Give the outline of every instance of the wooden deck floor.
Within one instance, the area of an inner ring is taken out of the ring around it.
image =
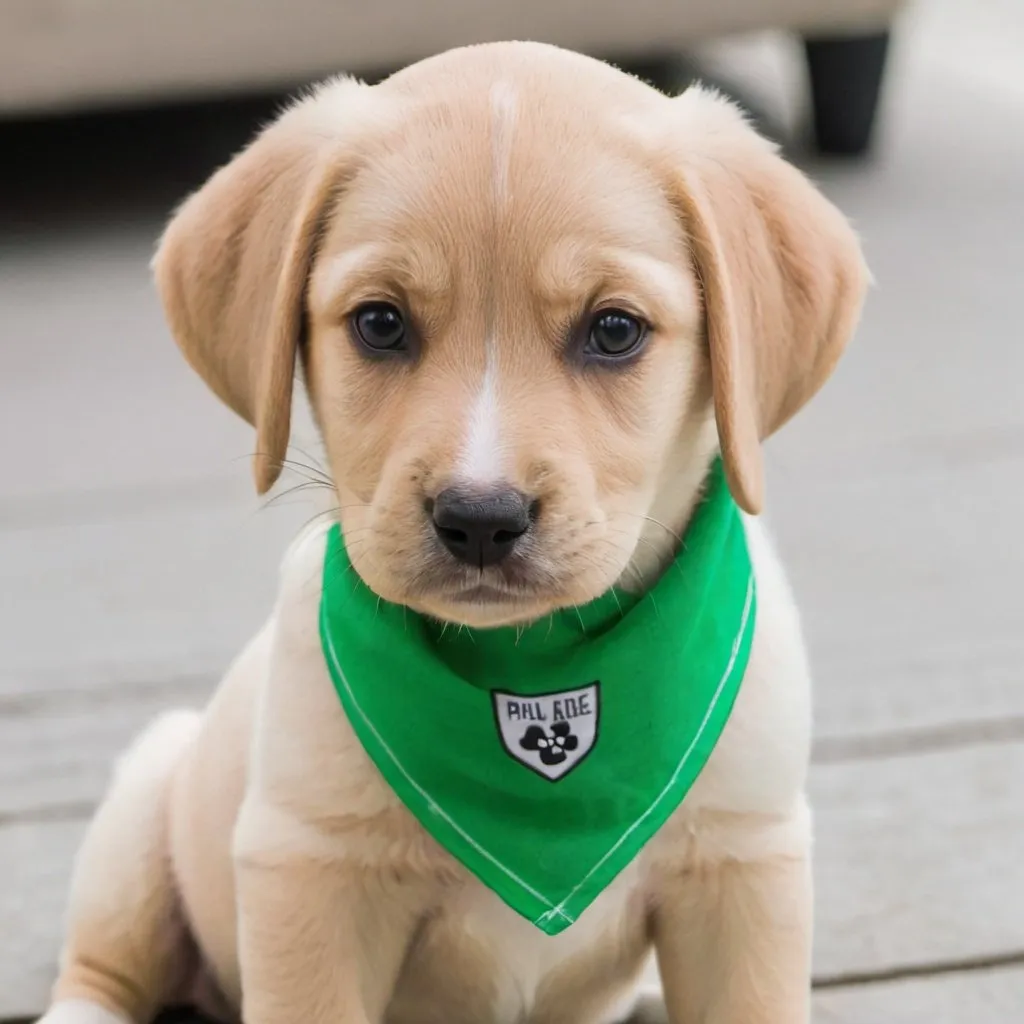
[[[907,22],[896,53],[886,128],[878,159],[868,167],[810,169],[861,228],[878,283],[858,340],[820,400],[769,447],[770,517],[804,612],[817,678],[817,735],[812,790],[817,819],[816,1021],[820,1024],[1012,1023],[1024,1020],[1024,619],[1019,583],[1024,573],[1024,347],[1019,311],[1024,255],[1024,17],[1005,1],[965,14],[947,0],[935,0]],[[40,1011],[54,972],[70,857],[119,749],[159,708],[203,701],[223,667],[270,607],[277,559],[304,511],[285,504],[258,512],[247,486],[248,432],[206,396],[166,339],[145,268],[161,217],[183,186],[167,179],[150,194],[103,189],[65,208],[56,192],[34,191],[0,239],[0,606],[0,1021]]]

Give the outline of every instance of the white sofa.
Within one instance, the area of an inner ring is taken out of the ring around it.
[[[805,36],[855,44],[874,39],[874,54],[845,47],[840,56],[853,67],[871,63],[866,79],[881,77],[877,47],[900,0],[23,0],[21,0],[0,0],[0,116],[22,115],[290,86],[339,69],[359,73],[389,69],[457,44],[505,38],[540,39],[598,55],[625,58],[681,48],[701,39],[760,28],[790,29]],[[842,96],[841,82],[824,87]],[[863,92],[864,82],[850,84]]]

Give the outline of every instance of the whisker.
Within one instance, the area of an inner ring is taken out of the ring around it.
[[[311,456],[297,446],[291,445],[297,450],[309,461],[304,462],[294,458],[285,458],[278,461],[278,465],[283,468],[300,469],[307,472],[316,474],[326,480],[331,480],[330,476],[326,469],[317,458]]]
[[[587,635],[584,621],[578,605],[574,601],[573,608],[579,621],[584,636]]]
[[[683,544],[683,538],[675,531],[659,520],[647,514],[633,513],[621,509],[617,514],[628,515],[638,518],[657,526],[665,532],[670,537],[679,544]]]
[[[261,458],[268,460],[272,466],[280,470],[287,469],[308,479],[317,479],[333,487],[334,483],[330,476],[322,469],[315,466],[308,465],[298,460],[285,458],[280,459],[272,458],[268,452],[256,451],[247,456],[240,456],[231,461],[239,461],[244,458],[252,459]]]
[[[322,456],[311,454],[295,442],[291,442],[288,447],[294,449],[326,475],[329,475],[327,471],[327,467]]]
[[[661,551],[654,542],[641,534],[635,537],[636,545],[643,544],[654,554],[656,563],[664,570],[673,569],[682,575],[683,571],[671,554]],[[632,532],[610,525],[606,528],[611,532],[624,536],[632,537]],[[635,550],[627,564],[642,577],[634,563],[636,552]],[[649,585],[645,580],[643,586]],[[611,544],[605,537],[605,542]]]
[[[260,512],[277,505],[285,498],[300,492],[316,489],[323,489],[333,491],[333,487],[321,481],[315,480],[307,480],[307,481],[291,486],[274,495],[265,501],[260,508]]]
[[[339,509],[333,508],[315,514],[304,522],[297,532],[297,536],[314,523],[321,519],[332,518]]]
[[[282,469],[311,480],[318,480],[324,484],[333,488],[334,482],[329,476],[315,467],[308,466],[295,460],[285,460],[279,464]]]

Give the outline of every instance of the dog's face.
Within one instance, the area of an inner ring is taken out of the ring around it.
[[[310,283],[308,378],[336,484],[349,553],[363,578],[382,596],[449,618],[478,624],[527,618],[593,598],[617,581],[634,553],[669,453],[691,418],[691,433],[708,418],[707,360],[701,349],[699,295],[678,218],[626,131],[596,123],[583,133],[556,109],[551,116],[530,117],[539,97],[501,80],[452,118],[428,107],[417,116],[437,119],[430,130],[402,128],[386,138],[340,198],[327,227]]]
[[[218,394],[258,428],[257,480],[262,490],[273,482],[285,451],[292,370],[299,351],[335,484],[346,543],[357,572],[381,596],[449,620],[480,626],[523,621],[594,598],[621,578],[643,580],[670,555],[719,444],[737,501],[753,512],[760,501],[760,439],[794,413],[830,371],[857,318],[864,276],[855,240],[841,217],[722,101],[699,91],[673,101],[599,63],[546,47],[508,44],[457,51],[415,66],[373,90],[347,81],[327,87],[291,111],[186,204],[169,229],[157,259],[158,279],[179,344]]]

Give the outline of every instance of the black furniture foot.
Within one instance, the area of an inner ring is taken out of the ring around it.
[[[823,154],[853,156],[861,155],[869,148],[889,46],[890,33],[886,30],[870,34],[840,37],[807,37],[804,42],[811,87],[814,130],[818,151]]]
[[[688,74],[681,59],[673,53],[651,55],[636,59],[613,60],[614,64],[628,73],[633,75],[667,95],[675,95],[685,87],[692,76]]]

